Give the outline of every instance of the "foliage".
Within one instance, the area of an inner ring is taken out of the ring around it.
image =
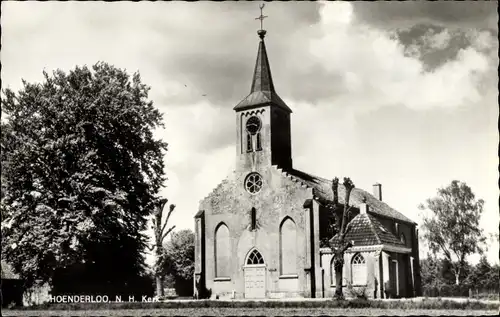
[[[485,256],[482,256],[479,262],[473,269],[465,281],[467,284],[472,285],[476,288],[483,289],[499,289],[499,272],[500,268],[498,264],[492,265],[490,264]]]
[[[365,286],[358,287],[354,287],[350,281],[347,281],[347,291],[350,297],[357,299],[368,299],[367,287]]]
[[[77,67],[68,73],[58,70],[51,76],[44,71],[45,82],[32,84],[23,80],[23,88],[17,93],[9,89],[3,90],[1,136],[2,193],[1,206],[2,216],[2,257],[8,261],[26,282],[28,286],[39,280],[61,285],[63,291],[97,289],[110,292],[121,290],[127,292],[130,277],[139,277],[144,270],[143,251],[147,241],[143,233],[151,206],[165,179],[163,157],[167,144],[153,138],[154,128],[163,126],[161,113],[147,100],[149,87],[141,83],[140,75],[136,72],[131,79],[125,71],[104,63],[98,63],[91,68]]]
[[[453,273],[455,277],[455,283],[459,284],[461,272],[464,268],[467,256],[477,252],[483,252],[481,247],[485,240],[482,230],[479,226],[480,217],[483,210],[484,201],[482,199],[476,200],[471,188],[464,183],[454,180],[448,187],[439,189],[436,197],[427,200],[425,205],[420,205],[419,208],[423,210],[427,209],[431,211],[429,215],[425,215],[423,221],[423,238],[428,243],[429,247],[434,253],[441,254],[451,263]]]
[[[177,292],[181,296],[188,296],[193,294],[194,255],[194,231],[187,229],[172,233],[171,239],[166,242],[164,246],[164,255],[165,259],[164,264],[164,273],[172,279]]]
[[[451,264],[445,259],[439,259],[430,253],[427,258],[421,261],[421,274],[423,291],[424,295],[434,297],[440,296],[451,297],[462,297],[479,296],[480,291],[484,297],[490,294],[498,294],[499,288],[499,268],[498,264],[490,265],[485,257],[482,257],[478,264],[474,266],[466,263],[461,276],[462,283],[458,285],[455,284],[455,278],[451,272]]]

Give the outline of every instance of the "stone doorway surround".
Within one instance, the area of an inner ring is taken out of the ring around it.
[[[256,249],[252,248],[245,259],[245,263],[243,267],[244,273],[244,278],[245,290],[244,299],[255,299],[266,298],[266,265],[264,260],[260,252]]]

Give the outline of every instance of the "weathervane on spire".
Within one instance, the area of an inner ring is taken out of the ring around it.
[[[263,22],[264,18],[267,18],[267,16],[264,16],[262,11],[265,5],[264,3],[259,6],[261,13],[259,17],[255,18],[256,20],[260,20],[261,27],[259,31],[257,32],[260,38],[263,39],[266,33],[265,29],[264,31],[263,28]]]

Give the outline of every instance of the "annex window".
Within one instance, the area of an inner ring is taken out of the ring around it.
[[[365,258],[359,253],[356,253],[352,259],[351,264],[351,276],[352,284],[355,285],[366,285],[367,281],[367,270]]]
[[[336,284],[336,278],[334,261],[335,257],[332,257],[330,264],[330,274],[331,280],[330,282],[332,286],[335,286]]]
[[[330,263],[330,272],[331,282],[331,286],[335,286],[336,284],[336,280],[335,265],[334,267],[335,261],[335,257],[333,256]],[[347,279],[347,275],[346,264],[344,264],[342,269],[343,279],[343,283],[345,286],[345,282]]]

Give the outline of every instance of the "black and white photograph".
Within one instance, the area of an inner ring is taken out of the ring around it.
[[[478,316],[500,314],[499,205],[498,1],[1,1],[1,303],[3,316],[439,316]]]

